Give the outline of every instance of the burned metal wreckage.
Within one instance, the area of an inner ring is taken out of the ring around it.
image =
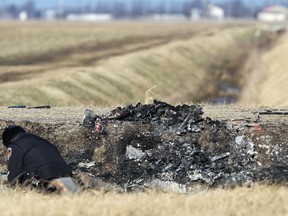
[[[241,121],[243,122],[213,120],[209,117],[204,118],[202,108],[198,105],[182,105],[174,106],[155,100],[153,104],[143,105],[139,103],[134,106],[130,105],[124,107],[120,107],[100,116],[94,114],[93,110],[86,109],[83,124],[88,133],[88,146],[94,146],[83,151],[83,155],[70,155],[70,160],[82,159],[76,163],[75,169],[86,172],[122,186],[127,190],[133,190],[148,187],[160,188],[164,190],[188,193],[200,189],[221,186],[250,185],[258,181],[274,183],[287,182],[288,178],[287,142],[273,143],[273,135],[261,135],[264,126],[258,123],[259,119],[252,121]]]
[[[288,176],[288,149],[286,132],[288,128],[287,122],[282,122],[277,125],[261,121],[257,112],[254,119],[228,120],[214,120],[208,117],[204,117],[202,107],[198,105],[180,105],[174,106],[158,100],[151,104],[140,104],[124,106],[98,115],[91,109],[85,109],[83,121],[79,122],[65,121],[65,115],[62,122],[44,122],[23,120],[17,122],[7,119],[1,119],[0,125],[3,129],[7,124],[16,123],[22,125],[29,131],[43,136],[56,144],[64,157],[73,169],[75,174],[85,173],[92,177],[120,186],[126,191],[142,190],[146,188],[156,188],[167,191],[188,193],[215,187],[227,187],[239,185],[251,185],[256,182],[275,183],[287,184]]]

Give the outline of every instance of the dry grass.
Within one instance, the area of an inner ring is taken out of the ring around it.
[[[0,105],[22,104],[30,105],[49,104],[60,106],[67,105],[111,105],[142,100],[147,101],[157,96],[169,102],[190,101],[196,97],[208,77],[213,75],[206,70],[209,65],[236,58],[241,54],[234,51],[249,45],[253,27],[239,27],[223,30],[221,26],[199,25],[188,23],[176,24],[128,23],[92,24],[80,23],[44,23],[0,23],[0,40],[1,54],[0,79],[1,77],[0,91],[6,93],[1,96]],[[220,189],[189,195],[179,195],[152,191],[145,193],[117,194],[92,191],[76,195],[45,195],[34,192],[8,188],[2,185],[0,189],[0,214],[4,216],[41,215],[199,215],[288,215],[288,187],[257,185],[251,188],[239,188],[227,190]],[[287,77],[283,69],[288,67],[284,52],[288,49],[287,35],[275,49],[263,56],[266,70],[263,81],[259,82],[258,75],[253,75],[258,83],[257,88],[258,93],[251,97],[262,103],[280,103],[276,97],[286,90],[285,82]],[[17,110],[19,117],[31,119],[29,110]],[[61,116],[66,123],[72,117],[65,112]],[[42,110],[41,117],[51,121],[51,112],[44,116]],[[140,38],[131,43],[132,38]],[[230,112],[227,112],[225,117],[230,117]],[[83,52],[77,52],[83,47]],[[83,113],[82,108],[77,113]],[[231,110],[234,116],[236,110]],[[207,90],[210,86],[204,86]]]
[[[29,55],[35,53],[44,53],[65,48],[72,48],[85,45],[90,46],[97,44],[128,38],[130,39],[140,37],[142,39],[149,38],[173,36],[189,34],[193,31],[200,29],[203,29],[203,25],[195,24],[192,29],[190,23],[183,23],[179,25],[175,24],[173,25],[165,23],[159,24],[152,23],[122,22],[99,23],[73,22],[21,22],[2,22],[0,24],[1,30],[0,39],[1,52],[0,57],[4,57],[7,58],[11,56]]]
[[[24,66],[31,65],[27,68],[30,72],[34,69],[45,71],[50,68],[69,66],[79,66],[93,63],[93,59],[102,59],[111,56],[155,45],[156,44],[163,44],[175,39],[179,39],[188,38],[204,29],[214,32],[211,28],[211,24],[201,24],[185,22],[179,23],[164,23],[142,22],[112,22],[106,23],[66,22],[2,22],[0,24],[0,45],[1,49],[0,60],[2,66],[7,66],[6,70],[9,70],[9,66],[19,65]],[[220,23],[213,25],[216,29],[224,25]],[[5,67],[0,70],[4,71]]]
[[[260,104],[275,105],[288,105],[288,94],[287,96],[288,88],[287,84],[288,80],[288,72],[287,74],[288,66],[287,56],[288,44],[288,36],[286,33],[279,42],[277,46],[269,52],[262,56],[262,61],[264,69],[262,75],[262,83],[258,86],[259,93],[257,99]]]
[[[255,53],[252,54],[250,60],[247,65],[247,81],[245,84],[242,94],[240,98],[240,103],[245,104],[255,105],[276,106],[284,106],[288,104],[288,96],[286,92],[288,91],[288,72],[287,74],[288,66],[287,56],[288,44],[288,36],[285,32],[280,38],[274,46],[268,51],[266,50],[263,54]]]
[[[187,103],[202,101],[217,90],[217,86],[213,80],[222,73],[223,67],[232,64],[242,66],[241,58],[250,52],[248,61],[242,69],[243,77],[237,79],[243,86],[243,91],[239,99],[239,104],[270,105],[287,105],[288,101],[287,90],[287,71],[286,51],[288,47],[288,36],[284,35],[272,50],[263,54],[253,51],[254,31],[255,25],[243,25],[227,23],[201,23],[189,22],[171,23],[123,22],[100,23],[34,22],[21,23],[17,22],[0,22],[0,91],[6,93],[1,96],[0,105],[5,106],[9,105],[24,104],[30,106],[48,104],[55,106],[85,106],[89,105],[98,106],[113,106],[125,103],[145,102],[148,96],[144,93],[154,86],[153,91],[153,97],[172,103]]]
[[[253,30],[253,26],[234,26],[230,24],[192,23],[188,22],[178,23],[131,23],[119,22],[91,24],[83,23],[33,23],[0,23],[0,27],[4,30],[0,34],[0,45],[3,49],[0,58],[3,64],[0,68],[0,90],[6,92],[1,98],[0,105],[23,104],[29,105],[50,104],[56,106],[85,105],[103,105],[107,106],[123,103],[133,103],[145,100],[145,92],[153,86],[158,86],[152,91],[162,99],[172,103],[192,101],[202,97],[206,92],[200,91],[208,78],[215,75],[206,70],[212,64],[236,60],[249,44]],[[214,90],[208,88],[204,87],[208,91]]]
[[[275,215],[279,216],[288,214],[288,192],[287,187],[258,185],[252,188],[239,188],[227,190],[220,189],[189,195],[180,195],[155,192],[124,194],[105,193],[94,191],[87,192],[77,195],[44,195],[31,191],[14,190],[1,186],[0,189],[0,211],[2,216],[41,215],[103,215],[101,216],[110,215],[166,215],[254,215],[266,216]]]

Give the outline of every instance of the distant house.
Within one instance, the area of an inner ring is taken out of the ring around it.
[[[46,20],[56,20],[57,18],[57,11],[53,9],[48,9],[44,11],[43,18]]]
[[[186,16],[183,14],[152,14],[154,15],[143,17],[141,18],[144,19],[156,21],[178,21],[187,20]]]
[[[217,6],[210,3],[207,7],[207,14],[208,18],[212,19],[216,19],[219,20],[224,19],[225,14],[224,13],[224,9],[221,9],[223,8]]]
[[[19,19],[20,21],[24,21],[28,20],[28,13],[25,11],[21,11],[19,15]]]
[[[270,22],[282,22],[286,20],[287,16],[287,8],[284,7],[279,5],[275,5],[271,6],[264,8],[261,12],[257,14],[257,19],[261,21]]]
[[[86,14],[69,14],[66,16],[66,20],[71,21],[111,21],[113,18],[114,17],[110,14],[101,14],[90,13]]]
[[[191,14],[190,19],[193,20],[200,20],[202,15],[202,10],[198,8],[194,8],[191,10]]]

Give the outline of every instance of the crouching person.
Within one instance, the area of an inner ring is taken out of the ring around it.
[[[27,132],[20,126],[12,125],[5,129],[2,135],[2,140],[7,149],[8,171],[8,182],[12,185],[20,184],[21,185],[27,185],[27,182],[35,187],[39,187],[48,191],[53,191],[64,192],[69,191],[74,192],[78,192],[79,188],[77,184],[72,178],[72,172],[70,168],[63,159],[55,145],[54,145],[45,139],[33,134]]]

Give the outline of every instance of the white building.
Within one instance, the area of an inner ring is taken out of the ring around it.
[[[156,21],[184,21],[188,19],[184,16],[186,15],[180,14],[155,14],[153,15],[144,17],[141,19],[144,19]]]
[[[113,18],[111,14],[96,14],[92,13],[90,14],[69,14],[66,16],[66,20],[71,21],[111,21]]]
[[[190,19],[196,21],[196,20],[200,20],[201,19],[202,11],[201,10],[197,8],[193,8],[191,11],[191,14]]]
[[[28,13],[25,11],[21,11],[19,15],[19,19],[20,21],[24,21],[28,20]]]
[[[286,20],[287,16],[287,8],[278,5],[274,5],[269,7],[264,8],[261,12],[257,14],[257,19],[261,21],[270,22],[282,22]]]
[[[43,16],[45,20],[56,20],[57,18],[57,11],[52,9],[47,9],[49,10],[45,10]]]
[[[224,14],[224,9],[222,9],[222,8],[212,4],[209,4],[207,7],[207,16],[212,19],[216,19],[219,20],[224,19],[225,13]]]

